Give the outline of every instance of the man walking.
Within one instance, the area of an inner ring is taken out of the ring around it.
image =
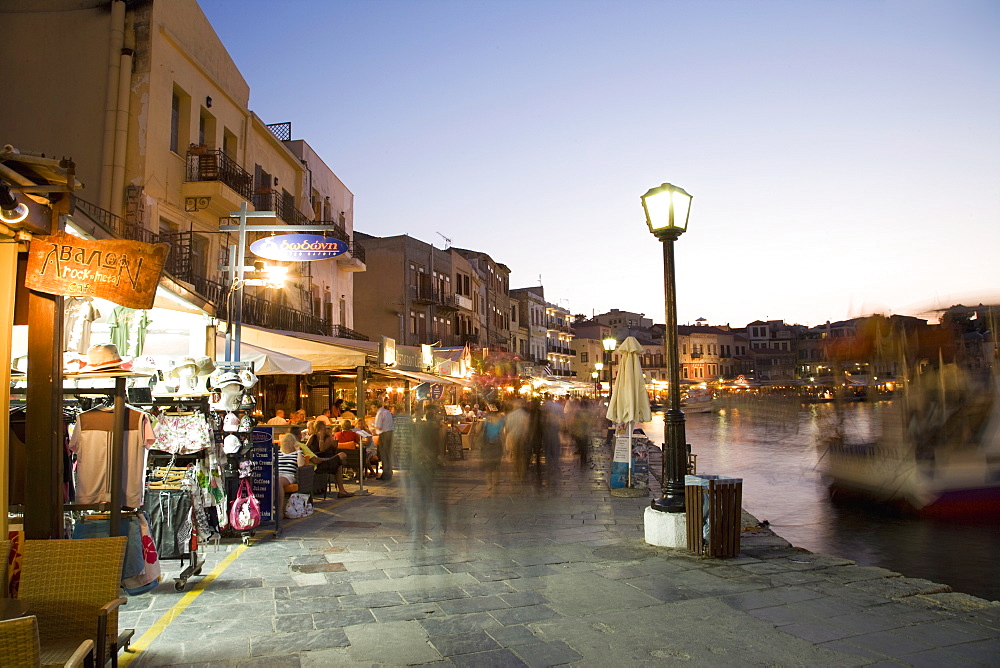
[[[392,412],[389,408],[390,401],[386,396],[376,414],[373,427],[374,432],[378,439],[377,446],[378,455],[382,463],[383,473],[377,480],[388,481],[392,479],[393,471],[393,462],[392,455],[394,420]]]

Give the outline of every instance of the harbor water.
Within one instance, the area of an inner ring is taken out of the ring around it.
[[[758,519],[767,520],[774,531],[792,544],[810,551],[852,559],[861,565],[882,567],[910,576],[950,585],[954,590],[992,600],[1000,600],[1000,519],[936,520],[912,517],[874,504],[844,503],[832,501],[820,473],[821,450],[816,441],[835,419],[860,434],[875,428],[883,403],[854,403],[839,407],[829,404],[801,405],[778,400],[750,405],[731,404],[716,412],[686,414],[686,437],[697,457],[698,472],[743,478],[743,506]],[[640,424],[653,443],[663,443],[663,413],[654,413],[652,422]]]

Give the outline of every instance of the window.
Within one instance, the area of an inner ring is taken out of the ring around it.
[[[171,109],[170,134],[170,150],[175,153],[179,153],[179,137],[180,115],[180,98],[176,91],[172,94]]]
[[[225,154],[231,158],[236,159],[237,149],[237,139],[235,135],[227,129],[224,128],[223,135],[223,150]]]
[[[588,362],[588,353],[586,352],[581,352],[580,355],[580,362],[584,364]]]

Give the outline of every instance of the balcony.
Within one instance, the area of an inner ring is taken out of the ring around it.
[[[185,182],[181,187],[181,193],[185,199],[185,211],[192,212],[206,210],[210,216],[225,216],[237,209],[243,201],[253,201],[253,177],[234,160],[220,149],[211,150],[201,146],[193,146],[187,151]]]
[[[107,234],[114,238],[151,243],[156,243],[160,240],[157,234],[137,224],[128,221],[108,211],[82,199],[74,196],[73,201],[75,207],[83,212],[90,218]]]
[[[357,272],[366,270],[366,255],[364,246],[360,242],[356,241],[349,241],[349,249],[347,253],[337,256],[336,260],[343,270],[349,272]]]
[[[331,335],[335,337],[355,340],[368,341],[369,337],[361,333],[342,325],[333,325]]]
[[[253,206],[258,211],[274,211],[279,219],[290,225],[307,225],[313,223],[296,207],[294,197],[287,196],[282,192],[267,188],[258,188],[253,195]]]
[[[453,294],[438,290],[427,285],[414,285],[410,286],[411,301],[418,303],[434,305],[443,310],[458,310],[458,306]]]

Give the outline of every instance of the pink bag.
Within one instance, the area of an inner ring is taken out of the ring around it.
[[[260,524],[261,518],[259,503],[252,491],[249,479],[245,477],[241,482],[237,495],[230,510],[229,519],[233,529],[241,531],[254,529]]]

